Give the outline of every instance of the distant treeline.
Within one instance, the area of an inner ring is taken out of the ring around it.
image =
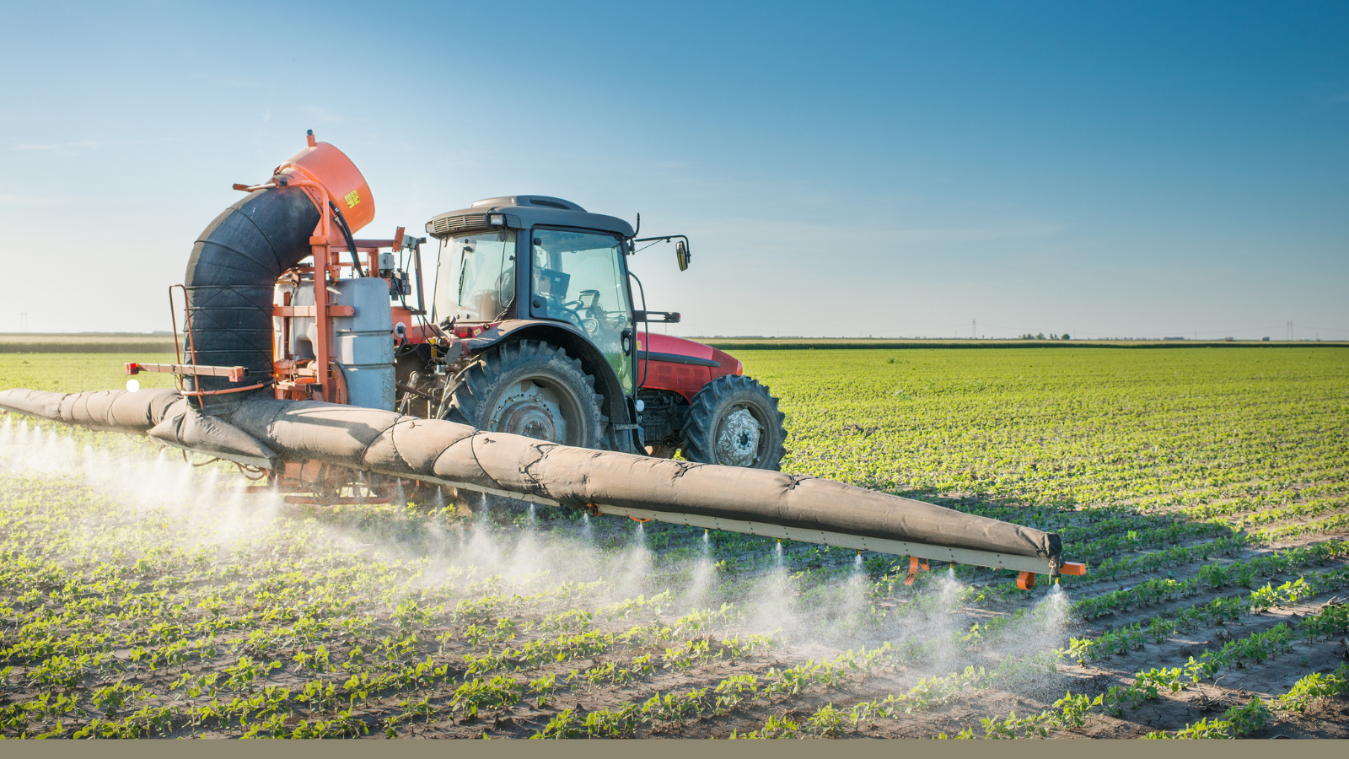
[[[102,342],[6,342],[0,339],[0,353],[69,353],[74,354],[97,353],[132,353],[161,354],[174,352],[174,342],[170,339],[159,341],[133,342],[112,341]]]

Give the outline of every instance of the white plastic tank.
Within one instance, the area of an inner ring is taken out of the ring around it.
[[[380,277],[340,279],[328,288],[330,305],[349,305],[354,307],[354,315],[349,317],[333,317],[332,358],[341,368],[346,383],[350,405],[388,410],[394,410],[395,398],[394,338],[388,283]],[[314,318],[295,317],[291,319],[290,353],[297,358],[313,358],[317,326]],[[293,291],[292,306],[308,306],[314,304],[312,281],[304,281]],[[279,285],[277,300],[281,298]]]
[[[333,358],[342,368],[346,381],[350,405],[393,411],[395,403],[394,339],[388,282],[378,276],[338,280],[333,287],[337,292],[332,299],[336,305],[354,305],[354,316],[333,318]]]

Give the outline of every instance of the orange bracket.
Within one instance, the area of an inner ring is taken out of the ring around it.
[[[269,189],[277,187],[277,185],[271,182],[255,185],[249,185],[238,183],[234,183],[231,188],[238,191],[251,192],[264,189]]]
[[[166,373],[189,376],[201,376],[226,377],[232,382],[240,382],[249,375],[249,370],[243,366],[228,367],[193,365],[140,363],[136,362],[127,362],[125,366],[125,374],[130,375],[135,375],[142,372],[157,373]]]
[[[1021,590],[1030,591],[1035,587],[1036,581],[1036,573],[1032,572],[1022,572],[1018,574],[1017,585]]]
[[[904,585],[912,585],[919,570],[927,571],[930,570],[930,564],[925,560],[921,560],[915,556],[910,556],[910,563],[908,572],[905,581]]]
[[[317,306],[273,306],[273,317],[304,317],[315,318],[317,314]],[[355,314],[354,306],[329,305],[327,309],[328,315],[336,317],[351,316]]]
[[[198,397],[230,394],[265,388],[268,383],[258,383],[245,387],[233,388],[210,391],[201,390],[191,391],[184,390],[179,393],[186,397]]]
[[[1077,562],[1065,562],[1060,569],[1060,574],[1067,575],[1081,576],[1086,574],[1087,567],[1085,563]]]

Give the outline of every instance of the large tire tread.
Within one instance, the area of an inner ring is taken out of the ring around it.
[[[537,340],[520,340],[506,343],[483,352],[476,361],[464,368],[454,379],[451,401],[444,415],[446,420],[484,429],[490,421],[493,412],[492,399],[504,384],[518,382],[532,371],[543,371],[568,383],[580,398],[583,411],[588,416],[586,442],[582,447],[604,449],[608,435],[609,419],[603,412],[603,396],[595,390],[593,377],[585,372],[581,362],[559,347]]]
[[[778,409],[778,399],[771,395],[768,387],[749,377],[728,375],[716,379],[704,386],[692,399],[681,437],[681,448],[684,458],[694,462],[711,463],[716,461],[714,449],[717,424],[729,404],[749,396],[757,396],[767,414],[770,428],[762,432],[771,436],[763,458],[755,468],[777,471],[786,452],[785,414]]]

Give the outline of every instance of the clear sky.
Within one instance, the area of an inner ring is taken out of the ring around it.
[[[26,311],[29,331],[147,331],[169,329],[166,287],[180,281],[195,236],[236,196],[231,183],[260,181],[304,143],[305,128],[344,150],[366,174],[380,210],[362,236],[383,235],[492,195],[530,193],[562,196],[594,211],[641,221],[644,234],[686,233],[693,239],[693,266],[678,273],[670,246],[657,246],[633,260],[652,309],[683,311],[682,334],[957,336],[1054,332],[1085,336],[1283,337],[1291,319],[1300,338],[1349,338],[1349,2],[951,2],[870,3],[250,3],[24,3],[7,7],[0,40],[0,331],[17,331]]]

